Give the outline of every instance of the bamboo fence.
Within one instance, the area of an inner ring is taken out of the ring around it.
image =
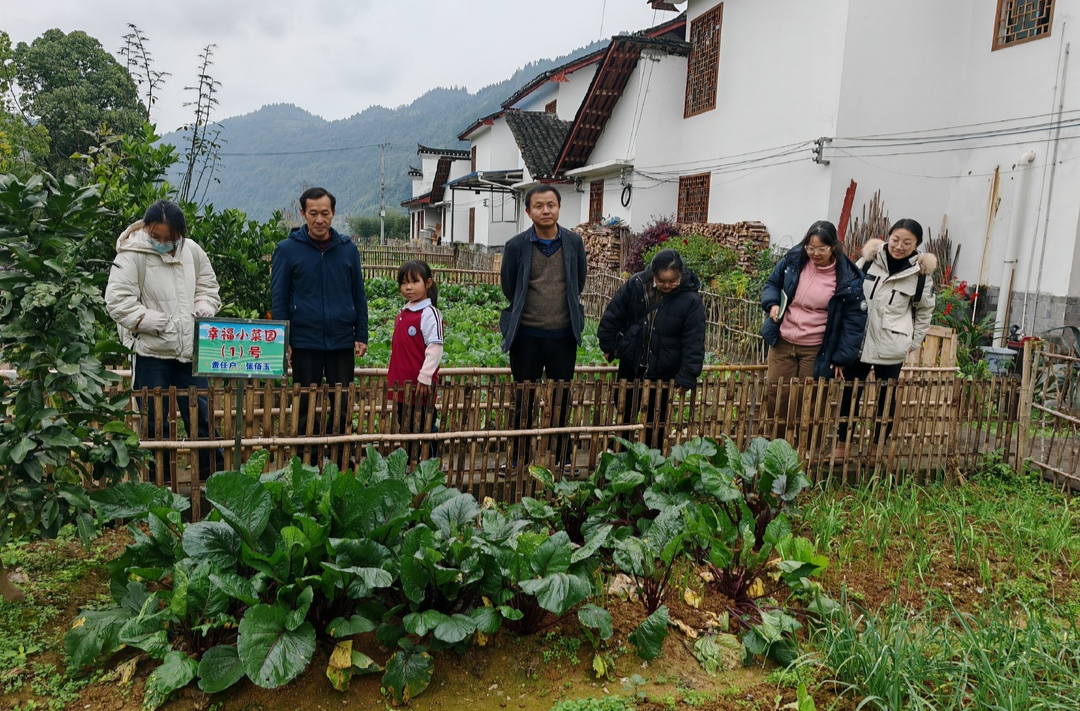
[[[399,241],[390,241],[385,245],[373,245],[365,244],[360,246],[361,258],[363,264],[382,264],[398,266],[410,260],[423,260],[433,267],[447,267],[490,272],[497,271],[495,255],[485,252],[463,248],[453,245],[416,245]]]
[[[498,285],[500,281],[500,276],[498,272],[483,270],[460,269],[448,267],[432,266],[433,277],[437,284],[491,284]],[[401,264],[372,264],[364,263],[362,266],[365,279],[376,277],[388,278],[395,281]]]
[[[1034,349],[1029,341],[1025,344],[1023,382],[1027,397],[1022,400],[1028,411],[1021,413],[1021,421],[1031,423],[1023,432],[1030,440],[1024,448],[1029,463],[1042,471],[1045,477],[1064,487],[1080,490],[1080,359],[1076,351],[1058,347],[1045,343]]]
[[[362,460],[369,445],[384,456],[403,446],[413,461],[429,458],[435,446],[450,485],[480,496],[510,501],[539,494],[526,465],[543,465],[570,477],[591,473],[617,437],[651,443],[666,454],[677,444],[697,436],[717,438],[727,434],[742,448],[754,437],[786,437],[797,450],[811,477],[856,483],[886,472],[898,477],[951,478],[973,466],[982,451],[1001,449],[1014,458],[1018,450],[1019,379],[962,381],[950,371],[920,370],[895,383],[850,383],[862,397],[862,409],[848,414],[850,455],[845,462],[832,460],[844,383],[839,381],[767,383],[764,366],[709,366],[695,391],[683,392],[669,383],[634,384],[616,379],[613,367],[581,368],[571,382],[514,383],[503,368],[444,369],[433,413],[413,413],[415,417],[437,417],[437,432],[431,433],[433,421],[399,420],[382,369],[363,369],[351,386],[303,388],[258,380],[246,389],[240,437],[244,461],[258,448],[270,451],[269,468],[282,468],[294,455],[320,467],[329,459],[341,467],[352,467]],[[148,417],[131,415],[154,464],[144,466],[142,476],[190,495],[196,451],[221,448],[226,468],[234,468],[236,385],[213,380],[207,390],[138,392],[134,397],[155,399],[157,437],[148,437]],[[182,438],[175,403],[186,394],[193,419],[198,395],[209,398],[212,439]],[[331,407],[345,414],[343,427],[331,416],[324,432],[314,425]],[[892,431],[879,452],[873,453],[872,433],[891,424]],[[879,399],[896,397],[896,416],[878,412]],[[563,467],[555,449],[561,441],[569,447],[569,467]],[[775,411],[766,411],[768,388],[778,387]],[[307,419],[300,422],[301,398],[308,398]],[[628,420],[621,404],[635,402]],[[513,462],[515,441],[521,456]],[[530,418],[526,404],[536,403]]]

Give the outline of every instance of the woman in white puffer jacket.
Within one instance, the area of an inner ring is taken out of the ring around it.
[[[194,317],[213,317],[221,305],[217,279],[205,251],[187,237],[186,217],[176,204],[163,200],[152,204],[141,220],[128,227],[117,240],[117,254],[110,272],[105,298],[109,314],[116,323],[121,340],[133,353],[133,389],[208,387],[207,378],[194,375],[192,362],[195,336]],[[210,438],[207,398],[199,397],[197,432],[200,439]],[[153,401],[138,404],[148,419],[148,438],[155,438],[155,416]],[[176,403],[188,433],[193,432],[187,397],[178,397]],[[205,479],[211,474],[210,451],[200,450],[200,478]],[[218,469],[223,468],[219,452]]]
[[[865,274],[863,287],[868,313],[863,343],[858,360],[844,369],[844,380],[865,380],[872,370],[877,381],[882,384],[898,378],[908,354],[919,347],[930,326],[936,302],[932,275],[937,267],[937,259],[933,254],[917,252],[923,237],[922,225],[911,219],[901,219],[891,227],[887,243],[877,239],[868,240],[857,265]],[[845,389],[841,404],[837,444],[832,456],[840,461],[847,457],[847,419],[853,405],[857,416],[861,392],[854,397],[850,386]],[[889,404],[889,423],[884,427],[879,426],[871,450],[871,459],[876,457],[878,444],[890,434],[896,404],[894,396]],[[883,415],[885,404],[885,393],[883,388],[879,391],[878,416]]]

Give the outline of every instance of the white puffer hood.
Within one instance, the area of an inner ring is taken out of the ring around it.
[[[927,275],[931,275],[936,271],[938,264],[938,260],[936,256],[927,252],[917,252],[915,256],[911,259],[913,266],[918,266],[920,273]],[[883,239],[874,238],[867,241],[862,250],[862,257],[868,263],[875,261],[885,243]]]

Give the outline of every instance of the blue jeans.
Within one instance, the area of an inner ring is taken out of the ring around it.
[[[173,359],[165,359],[135,355],[133,390],[160,388],[166,390],[172,385],[178,389],[176,404],[189,436],[196,431],[199,440],[211,439],[207,397],[197,397],[197,430],[193,429],[190,420],[189,397],[180,394],[181,388],[185,393],[190,386],[203,389],[208,387],[207,377],[193,375],[193,364]],[[211,450],[201,448],[198,452],[199,479],[205,481],[213,472],[225,469],[222,449],[213,450],[215,462],[211,462]],[[145,402],[139,397],[139,409],[147,419],[147,438],[153,439],[157,438],[155,405],[153,397],[148,397]],[[167,483],[173,479],[167,463],[165,477]],[[163,417],[167,428],[169,413],[165,413]],[[170,437],[173,433],[169,432],[162,434],[162,439]],[[166,394],[165,403],[169,406]]]

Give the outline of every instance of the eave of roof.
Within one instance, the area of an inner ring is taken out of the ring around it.
[[[664,35],[682,30],[680,34],[680,39],[685,38],[686,13],[684,12],[673,19],[642,31],[635,34],[651,38],[658,38]]]
[[[470,151],[466,149],[442,149],[429,147],[418,144],[417,154],[421,155],[425,154],[449,157],[460,159],[465,159],[471,157]]]
[[[542,86],[554,77],[576,71],[601,60],[609,47],[605,47],[584,56],[561,65],[539,75],[522,87],[509,98],[500,105],[505,109],[510,108],[523,98]]]
[[[444,156],[439,158],[431,192],[431,202],[438,202],[443,199],[444,187],[449,178],[449,174],[452,162],[457,158]],[[469,157],[468,151],[465,157]]]
[[[683,56],[689,55],[689,44],[685,42],[637,35],[615,37],[593,79],[575,118],[566,141],[553,167],[553,175],[560,175],[565,171],[584,166],[604,129],[636,66],[643,48],[656,49]]]
[[[458,135],[458,139],[463,141],[468,140],[470,135],[479,128],[484,125],[493,125],[494,120],[502,116],[504,112],[501,109],[486,116],[477,119],[468,127],[464,131]]]
[[[412,207],[431,203],[431,193],[429,192],[422,195],[414,197],[399,204],[403,207]]]

